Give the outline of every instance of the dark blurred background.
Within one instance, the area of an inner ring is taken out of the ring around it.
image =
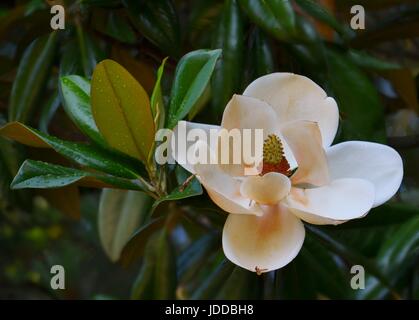
[[[23,106],[27,111],[19,120],[43,131],[68,140],[83,141],[83,137],[64,112],[59,95],[58,80],[62,75],[76,74],[90,78],[95,64],[106,58],[114,59],[130,71],[150,94],[156,78],[156,70],[164,57],[169,56],[163,86],[167,97],[175,67],[180,57],[189,51],[202,48],[223,48],[223,54],[215,72],[210,90],[203,101],[202,108],[192,115],[197,122],[218,123],[227,100],[235,93],[241,93],[248,83],[259,76],[275,71],[301,73],[313,79],[338,101],[341,113],[341,126],[337,140],[366,140],[387,143],[400,151],[405,163],[405,176],[401,190],[393,201],[371,212],[369,218],[336,228],[324,228],[325,233],[346,248],[342,251],[309,235],[301,255],[283,270],[257,278],[252,274],[235,269],[235,278],[245,284],[240,293],[223,288],[221,282],[215,293],[207,297],[236,298],[419,298],[419,184],[419,125],[417,96],[419,85],[419,1],[380,0],[292,1],[292,13],[275,12],[275,0],[270,8],[259,5],[269,1],[239,1],[180,0],[130,1],[108,0],[51,1],[31,0],[27,1],[0,1],[0,126],[8,121],[15,108]],[[108,299],[129,298],[131,288],[140,267],[141,261],[128,268],[111,262],[102,249],[98,234],[97,217],[100,191],[86,188],[79,190],[74,187],[44,191],[11,191],[9,186],[22,161],[28,157],[54,162],[54,155],[42,153],[0,138],[0,299]],[[379,265],[392,289],[375,288],[374,280],[368,279],[368,291],[358,294],[350,290],[348,268],[352,263],[353,252]],[[188,276],[178,274],[177,298],[190,298],[203,287],[209,277],[215,277],[217,262],[222,260],[219,240],[210,255],[201,258],[200,266]],[[171,235],[177,255],[181,256],[189,246],[208,234],[206,228],[182,225]],[[52,290],[50,286],[50,267],[55,264],[64,265],[66,272],[66,290]],[[350,8],[355,4],[363,4],[366,14],[366,30],[352,30]],[[50,7],[56,3],[65,7],[65,29],[52,32]],[[204,195],[197,202],[209,202]],[[222,229],[222,222],[215,228]]]

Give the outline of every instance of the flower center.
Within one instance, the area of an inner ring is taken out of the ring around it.
[[[284,150],[283,145],[279,137],[274,134],[270,134],[264,141],[263,150],[263,166],[262,170],[261,175],[271,172],[275,172],[283,174],[289,177],[292,173],[290,166],[284,154]]]

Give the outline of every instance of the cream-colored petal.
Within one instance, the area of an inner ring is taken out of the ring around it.
[[[349,178],[358,178],[367,180],[374,184],[375,190],[375,196],[374,207],[378,206],[386,202],[396,193],[399,188],[403,178],[403,161],[397,151],[392,148],[382,144],[359,141],[348,141],[330,147],[327,151],[327,155],[330,173],[332,179]]]
[[[255,203],[251,203],[250,199],[243,197],[240,192],[241,181],[225,173],[217,163],[213,164],[209,163],[198,163],[194,165],[194,172],[196,172],[198,178],[202,185],[206,188],[208,193],[214,202],[224,210],[231,213],[261,214],[261,208]],[[196,149],[206,147],[209,156],[211,160],[214,160],[214,153],[212,149],[202,141],[198,141],[195,145]]]
[[[205,188],[209,196],[214,203],[218,206],[225,211],[229,213],[239,214],[260,215],[263,213],[260,205],[254,202],[249,202],[251,200],[234,197],[228,197],[223,195],[210,187],[206,186]]]
[[[257,267],[261,272],[266,272],[281,268],[293,260],[300,250],[304,241],[305,233],[304,227],[302,222],[285,208],[278,205],[274,207],[267,206],[263,215],[261,216],[242,215],[230,214],[224,226],[222,240],[224,253],[229,260],[243,268],[255,272]]]
[[[217,149],[220,159],[223,152],[225,154],[224,158],[229,160],[227,161],[223,160],[222,168],[228,173],[233,176],[242,176],[260,173],[258,169],[262,160],[263,142],[269,134],[278,132],[278,121],[274,110],[267,103],[255,98],[238,95],[234,95],[227,105],[224,111],[221,126],[224,130],[220,131],[219,145]],[[256,159],[252,162],[248,163],[245,155],[250,154]],[[260,140],[256,141],[258,134],[255,130],[261,130]],[[250,134],[251,141],[245,141],[246,134]],[[245,153],[245,147],[250,151]],[[232,141],[236,141],[233,148]],[[248,133],[244,133],[247,128]],[[259,147],[255,147],[257,142]]]
[[[270,172],[262,176],[250,176],[245,178],[242,183],[240,189],[241,194],[246,198],[252,199],[258,203],[263,204],[272,205],[276,204],[285,197],[287,196],[291,188],[291,182],[288,177],[282,174],[274,172]]]
[[[176,161],[179,164],[191,173],[195,173],[193,166],[194,164],[190,162],[190,158],[188,158],[188,154],[190,155],[195,149],[195,143],[203,138],[203,141],[213,149],[216,148],[218,132],[219,132],[220,128],[219,126],[196,123],[184,121],[179,121],[178,125],[174,128],[168,144],[168,154],[172,156]],[[201,136],[205,134],[205,138]],[[213,137],[211,139],[211,133]]]
[[[228,130],[237,129],[264,129],[264,137],[267,137],[269,134],[277,132],[278,126],[278,122],[276,114],[270,105],[265,102],[255,98],[238,95],[234,95],[225,108],[222,119],[221,127]]]
[[[292,212],[302,219],[313,224],[336,224],[344,222],[348,220],[362,217],[367,214],[372,207],[375,193],[373,184],[365,180],[347,178],[333,181],[329,184],[318,188],[306,189],[293,188],[285,202]]]
[[[323,146],[327,147],[331,145],[337,132],[339,117],[338,107],[334,99],[327,96],[326,92],[319,86],[311,80],[306,77],[289,73],[273,73],[261,77],[252,82],[244,91],[243,95],[260,99],[270,104],[275,111],[281,124],[296,120],[304,120],[318,122],[322,136]]]
[[[308,184],[317,186],[326,185],[329,181],[329,177],[328,166],[325,152],[322,146],[321,135],[317,122],[303,121],[300,120],[287,123],[281,127],[281,133],[291,149],[298,165],[298,169],[292,177],[291,179],[293,184]]]

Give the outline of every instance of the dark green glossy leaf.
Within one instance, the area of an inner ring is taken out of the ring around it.
[[[419,217],[419,208],[407,204],[401,203],[391,203],[391,202],[382,205],[371,210],[365,218],[349,221],[339,226],[340,229],[357,229],[361,228],[382,227],[388,227],[402,223],[406,222],[406,221],[415,217]],[[328,227],[333,230],[334,226],[333,226]]]
[[[122,1],[126,8],[134,25],[144,36],[158,47],[164,52],[174,57],[178,57],[180,54],[180,31],[178,18],[174,6],[170,0],[156,0],[152,2],[149,1],[127,0]]]
[[[177,66],[175,73],[175,77],[171,94],[171,102],[169,107],[168,122],[168,128],[170,129],[176,126],[177,122],[185,117],[197,102],[203,93],[209,82],[217,60],[221,53],[220,49],[215,50],[197,50],[189,53],[182,57]]]
[[[226,260],[222,261],[214,271],[206,277],[206,278],[199,286],[192,295],[191,299],[209,299],[214,297],[219,291],[222,286],[231,274],[235,268],[234,264],[233,264]]]
[[[142,265],[139,273],[131,289],[131,299],[139,300],[152,299],[154,298],[153,293],[154,295],[154,278],[156,262],[158,252],[157,249],[158,243],[157,239],[160,234],[156,233],[149,238],[145,246],[144,253],[144,257]]]
[[[167,231],[163,229],[146,239],[147,243],[145,247],[143,263],[139,274],[133,286],[131,297],[133,299],[175,299],[176,281],[176,268],[174,252]]]
[[[60,98],[58,92],[54,92],[47,102],[43,108],[41,112],[39,123],[39,128],[42,132],[47,133],[48,133],[48,127],[55,113],[60,105]]]
[[[177,280],[176,263],[174,249],[169,237],[169,235],[166,229],[162,229],[160,233],[158,239],[156,240],[158,243],[156,248],[157,252],[157,259],[156,261],[154,282],[155,284],[155,292],[154,299],[174,299],[176,290]]]
[[[381,142],[385,142],[384,117],[384,109],[382,105],[377,91],[366,75],[344,56],[336,52],[328,50],[326,58],[329,71],[327,81],[338,104],[342,119],[341,123],[342,127],[342,133],[345,140],[367,140]]]
[[[68,75],[72,75],[75,74],[80,75],[84,75],[83,67],[80,53],[79,42],[75,39],[70,39],[67,43],[63,45],[62,50],[60,57],[60,62],[59,73],[60,77]]]
[[[400,65],[383,60],[375,57],[365,52],[361,51],[353,50],[348,51],[348,56],[351,61],[360,67],[367,68],[367,69],[383,71],[384,70],[391,70],[400,69],[401,67]]]
[[[121,252],[120,261],[123,265],[127,266],[131,264],[139,258],[143,256],[145,247],[148,240],[156,231],[160,229],[164,226],[165,220],[163,217],[157,217],[146,224],[139,229],[131,238],[125,246]]]
[[[135,44],[136,40],[136,35],[132,27],[129,23],[129,21],[120,11],[114,10],[94,10],[93,13],[92,22],[94,25],[95,29],[123,43]]]
[[[190,38],[190,42],[194,44],[194,48],[205,48],[211,46],[211,39],[220,13],[224,6],[223,1],[203,0],[195,0],[193,5],[189,14],[189,20],[187,25],[186,30],[188,30],[188,37]]]
[[[261,30],[257,29],[251,34],[251,50],[247,58],[248,59],[246,65],[249,67],[248,71],[249,73],[247,82],[249,82],[261,76],[271,73],[275,71],[275,66],[274,51],[271,45],[270,40]]]
[[[320,4],[315,1],[309,0],[296,0],[296,3],[305,11],[310,15],[316,19],[322,22],[331,27],[341,34],[345,34],[345,30],[342,25],[338,22],[331,12],[327,10]]]
[[[39,38],[32,42],[30,46],[25,51],[20,61],[16,77],[13,86],[11,94],[9,112],[9,121],[17,121],[26,122],[29,118],[44,87],[49,73],[48,73],[54,57],[57,39],[57,33],[54,32],[49,35]]]
[[[353,265],[362,265],[368,273],[372,275],[384,286],[391,289],[391,284],[387,278],[379,267],[376,262],[361,254],[355,249],[348,246],[342,242],[339,242],[338,240],[319,228],[311,225],[306,225],[306,230],[308,230],[311,234],[313,236],[321,241],[325,247],[348,261]]]
[[[231,274],[225,282],[216,296],[216,299],[227,300],[232,300],[255,299],[260,293],[259,282],[260,278],[254,273],[242,268],[236,266]]]
[[[238,5],[237,0],[229,0],[225,2],[215,35],[214,39],[213,48],[221,48],[223,53],[215,69],[211,84],[212,89],[214,93],[212,97],[212,101],[215,112],[215,114],[221,116],[224,109],[227,103],[231,98],[234,93],[240,93],[240,86],[243,75],[244,43],[244,20]]]
[[[74,75],[61,77],[60,86],[61,92],[63,99],[63,105],[67,114],[70,118],[86,136],[91,138],[95,142],[103,146],[107,145],[99,131],[93,118],[90,101],[90,81],[82,77]]]
[[[350,285],[350,274],[343,260],[326,249],[314,238],[309,233],[304,241],[304,246],[299,254],[302,256],[304,265],[303,269],[308,269],[309,276],[314,278],[316,293],[332,299],[344,299],[350,297],[352,297],[353,291]]]
[[[82,65],[83,66],[84,76],[90,78],[97,63],[104,59],[105,59],[105,55],[99,47],[97,40],[90,35],[84,30],[79,23],[77,26],[77,35],[78,43]]]
[[[88,175],[88,174],[76,169],[66,168],[61,166],[48,164],[48,163],[38,161],[26,160],[22,165],[15,177],[11,185],[11,189],[36,188],[50,188],[63,187],[75,183]]]
[[[218,248],[219,244],[219,234],[210,233],[206,235],[195,241],[181,253],[178,259],[177,266],[179,281],[185,283],[191,280],[206,263],[208,258],[213,251]]]
[[[22,165],[11,184],[11,189],[37,188],[40,189],[59,188],[73,184],[90,187],[95,187],[104,188],[113,186],[119,188],[137,190],[141,191],[146,190],[139,181],[129,180],[109,175],[97,174],[72,168],[61,166],[39,161],[30,160],[26,160]]]
[[[46,134],[17,122],[13,122],[8,124],[0,129],[0,135],[2,135],[26,145],[39,148],[52,148],[58,153],[71,160],[81,165],[120,177],[131,179],[135,179],[139,178],[138,172],[141,168],[135,164],[109,153],[102,149],[97,148],[91,145],[61,140],[55,137]]]
[[[262,1],[256,0],[238,0],[239,3],[248,16],[254,23],[279,40],[289,40],[295,36],[295,20],[294,11],[290,2],[281,0]]]
[[[294,260],[283,268],[275,271],[274,288],[274,298],[283,300],[298,299],[316,299],[317,297],[315,278],[308,271],[309,266],[305,255],[303,255],[304,251],[304,247]]]
[[[160,198],[154,202],[151,211],[154,212],[157,207],[162,203],[168,201],[174,201],[192,197],[200,195],[203,193],[202,187],[200,183],[196,178],[191,176],[187,171],[182,168],[178,166],[176,170],[177,179],[180,185],[170,192],[170,194]]]
[[[377,262],[381,270],[390,280],[392,285],[396,285],[398,281],[418,257],[419,243],[419,217],[415,217],[402,225],[394,234],[385,241],[380,249],[377,258]],[[401,298],[395,292],[384,286],[378,281],[374,277],[368,276],[366,280],[365,290],[360,290],[357,293],[357,298],[362,299],[382,299],[391,294],[395,298]]]

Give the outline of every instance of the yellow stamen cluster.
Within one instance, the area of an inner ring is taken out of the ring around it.
[[[284,151],[282,143],[280,139],[274,134],[270,134],[265,140],[264,142],[263,149],[263,159],[264,163],[273,164],[279,164],[283,158],[284,156]]]

